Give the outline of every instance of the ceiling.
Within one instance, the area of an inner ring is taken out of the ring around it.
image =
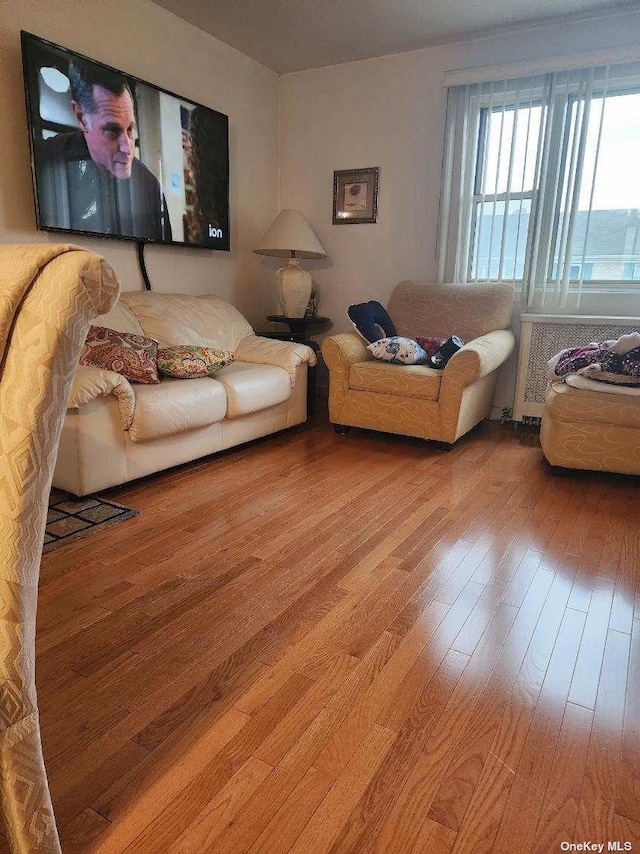
[[[154,0],[160,5],[280,74],[412,50],[481,35],[503,32],[513,27],[609,14],[638,7],[636,0],[494,0]]]

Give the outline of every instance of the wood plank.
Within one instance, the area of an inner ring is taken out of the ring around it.
[[[248,850],[253,854],[268,854],[277,850],[288,851],[299,836],[325,797],[333,782],[312,765],[303,778],[273,817],[267,824],[257,840]]]
[[[251,641],[241,647],[203,679],[190,688],[135,735],[133,740],[148,750],[154,750],[176,732],[187,725],[205,710],[210,714],[216,706],[221,711],[231,704],[259,675],[264,673],[267,668],[251,658]]]
[[[168,854],[177,854],[177,852],[191,852],[195,850],[211,850],[216,839],[233,820],[237,813],[260,785],[271,772],[273,767],[252,756],[245,763],[219,792],[208,802],[206,806],[167,850]]]
[[[584,776],[575,834],[575,838],[601,840],[615,839],[614,821],[616,792],[620,766],[625,701],[628,671],[630,640],[629,635],[610,630],[607,635],[591,735]]]
[[[493,844],[515,783],[516,768],[520,763],[537,703],[548,673],[550,681],[549,693],[553,694],[556,681],[568,681],[565,670],[567,666],[562,646],[555,660],[561,676],[557,677],[551,664],[558,634],[573,581],[559,572],[553,579],[548,598],[537,625],[510,697],[479,775],[471,774],[467,777],[465,790],[457,797],[448,796],[449,801],[445,824],[459,829],[456,839],[456,849],[469,851]],[[447,798],[435,801],[429,816],[435,819],[438,812],[438,807],[447,803]],[[472,786],[471,798],[466,794]],[[575,641],[577,632],[570,636]]]
[[[455,754],[441,781],[429,810],[429,817],[458,831],[467,817],[470,805],[479,794],[478,787],[495,763],[484,770],[487,762],[493,753],[501,762],[495,767],[499,771],[516,763],[507,753],[517,750],[517,742],[512,737],[512,727],[516,727],[520,738],[526,734],[526,722],[541,686],[563,613],[562,601],[553,595],[555,581],[546,570],[540,570],[536,580],[525,600],[505,644],[505,660],[496,679],[486,682],[479,703],[468,712]]]
[[[281,720],[271,733],[254,752],[254,756],[273,766],[277,765],[303,734],[320,711],[328,704],[358,666],[359,660],[336,651],[328,661],[323,673],[316,678],[313,685],[287,714]]]
[[[512,846],[514,850],[530,851],[533,847],[545,790],[550,779],[555,747],[560,734],[570,682],[581,641],[585,617],[583,613],[567,609],[564,615],[521,755],[515,770],[515,778],[513,782],[494,844],[497,851]]]
[[[103,791],[111,786],[132,768],[145,760],[148,755],[148,751],[132,741],[125,741],[115,753],[85,775],[78,784],[65,791],[61,786],[61,781],[59,777],[52,777],[51,781],[52,797],[55,802],[55,809],[56,819],[63,827],[68,825],[81,813],[88,803],[95,801]]]
[[[219,750],[220,738],[215,739],[212,747],[213,755],[202,769],[191,768],[179,791],[156,816],[153,823],[136,840],[136,846],[143,850],[146,845],[150,845],[158,832],[162,832],[167,843],[173,842],[202,811],[213,797],[247,761],[258,746],[312,683],[303,677],[295,674],[257,715],[253,717],[226,743],[226,728],[223,735],[224,746]],[[158,780],[171,776],[171,769],[181,756],[181,743],[179,740],[171,753],[167,754],[160,765],[152,753],[148,760],[135,768],[118,784],[105,791],[93,806],[100,814],[117,824],[129,810],[131,803],[136,801]],[[197,742],[193,749],[197,756]]]
[[[627,633],[631,633],[634,614],[636,592],[638,588],[637,570],[640,565],[640,547],[633,526],[635,519],[629,509],[628,522],[623,535],[623,544],[618,569],[609,625],[611,629]]]
[[[249,721],[250,717],[232,708],[216,725],[208,730],[203,738],[181,755],[179,763],[170,763],[164,773],[157,776],[155,780],[148,782],[135,798],[131,798],[121,817],[101,839],[100,850],[106,854],[124,851],[146,827],[152,826],[160,813],[171,804],[189,782],[202,771],[223,748],[234,738]],[[90,796],[97,803],[104,792],[113,791],[112,787],[115,780],[104,779],[104,789],[93,792]]]
[[[398,735],[374,724],[369,734],[338,778],[291,849],[291,854],[306,854],[310,851],[319,852],[329,850],[347,819]]]
[[[423,750],[432,728],[445,707],[468,661],[468,657],[451,649],[422,690],[403,725],[396,739],[353,810],[332,847],[333,851],[364,851],[370,849],[394,803],[399,791]]]
[[[613,819],[614,836],[616,841],[620,841],[623,850],[628,851],[637,850],[640,845],[640,824],[616,813]]]
[[[621,761],[615,805],[617,813],[640,824],[640,621],[634,621],[626,696]]]
[[[466,706],[472,706],[481,689],[484,685],[493,665],[498,658],[516,617],[516,611],[509,606],[499,605],[495,613],[487,615],[487,624],[480,641],[470,656],[466,656],[468,663],[467,671],[464,676],[464,681],[457,692],[458,709],[464,705],[460,696],[466,685],[469,694],[465,699]],[[392,701],[387,704],[377,719],[380,725],[399,731],[414,707],[428,679],[433,674],[438,659],[429,643],[399,687]]]
[[[60,840],[63,850],[78,852],[88,852],[92,850],[92,843],[110,828],[109,822],[92,809],[86,807],[70,821],[63,824],[63,830],[60,835]]]
[[[337,778],[358,746],[407,674],[426,645],[436,628],[440,628],[438,645],[440,660],[444,658],[450,644],[479,597],[483,587],[469,582],[458,601],[437,625],[431,625],[425,638],[424,628],[432,614],[426,610],[423,618],[404,639],[390,660],[366,692],[352,708],[331,741],[317,759],[316,766],[328,775]]]
[[[290,806],[296,805],[296,812],[304,815],[306,808],[297,800],[300,796],[299,786],[306,788],[305,777],[312,771],[309,782],[313,792],[322,793],[317,803],[324,797],[333,782],[314,767],[313,762],[334,729],[339,714],[334,710],[322,709],[317,716],[237,816],[235,820],[216,841],[216,853],[246,851],[262,834],[262,830],[266,829],[274,815],[292,799]],[[292,843],[302,830],[304,825],[298,825],[299,817],[291,824],[288,818],[281,814],[262,840],[272,839],[284,820],[288,834],[292,834],[294,825],[299,830],[292,839]]]
[[[493,672],[499,669],[499,678],[485,688],[478,702],[477,697],[477,681],[473,684],[461,681],[433,731],[422,756],[417,763],[401,792],[378,838],[375,848],[376,852],[403,852],[415,846],[423,822],[438,791],[442,786],[450,766],[455,775],[454,759],[459,761],[461,770],[468,764],[475,769],[479,738],[481,744],[485,741],[488,723],[488,737],[492,740],[494,736],[494,709],[502,709],[517,674],[544,605],[552,582],[549,573],[540,572],[532,586],[505,642],[504,649]],[[484,685],[489,674],[481,671],[475,676],[482,679],[480,686]],[[452,786],[456,798],[461,786],[455,782]]]
[[[587,708],[567,703],[562,726],[553,758],[553,763],[542,806],[540,810],[533,849],[536,854],[546,854],[550,851],[559,850],[562,842],[572,841],[576,824],[593,718],[593,712]]]
[[[456,832],[427,818],[423,823],[418,834],[414,847],[409,849],[416,854],[423,854],[423,852],[438,852],[438,854],[448,854],[454,849]]]
[[[595,583],[587,616],[581,648],[572,681],[568,701],[594,710],[607,635],[615,586],[610,580],[599,577]]]

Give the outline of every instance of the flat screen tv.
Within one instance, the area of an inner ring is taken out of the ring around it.
[[[225,250],[230,250],[229,200],[228,116],[35,36],[22,32],[22,51],[38,229]]]

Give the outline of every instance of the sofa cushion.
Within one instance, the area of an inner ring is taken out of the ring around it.
[[[104,314],[97,316],[94,322],[95,325],[109,328],[121,332],[144,336],[144,332],[139,322],[133,313],[121,298],[110,311]]]
[[[237,361],[222,369],[216,376],[216,381],[223,385],[227,394],[227,418],[235,418],[255,412],[286,401],[291,396],[291,385],[288,373],[282,368],[269,365],[258,365]]]
[[[350,369],[349,376],[349,385],[350,389],[396,395],[437,401],[439,396],[442,372],[420,365],[395,365],[382,362],[366,361],[353,364]]]
[[[152,292],[126,292],[120,297],[135,315],[147,335],[157,340],[161,348],[185,345],[211,347],[234,352],[242,338],[253,334],[253,329],[240,312],[231,305],[217,297],[209,295],[201,296],[182,294],[163,294]]]
[[[159,385],[135,387],[136,403],[133,419],[129,432],[131,439],[136,442],[143,442],[174,435],[209,425],[222,420],[226,413],[226,392],[222,385],[216,380],[208,378],[199,378],[186,382],[176,379],[165,378],[161,380]]]
[[[640,428],[640,401],[633,397],[573,388],[561,382],[549,383],[545,399],[545,407],[555,419],[565,422],[581,422],[593,424],[606,424]]]

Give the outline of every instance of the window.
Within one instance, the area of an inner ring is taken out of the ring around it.
[[[626,264],[640,261],[640,170],[637,165],[640,148],[640,92],[592,99],[585,132],[583,178],[580,186],[575,215],[575,227],[571,250],[571,280],[579,279],[581,274],[573,275],[574,266],[584,266],[583,282],[618,282],[627,280],[624,274]],[[568,216],[568,207],[557,210],[554,226],[554,263],[558,261],[563,220]],[[568,132],[563,140],[565,151],[573,146],[572,131],[576,125],[577,98],[572,98],[569,105]],[[567,154],[562,178],[565,189],[572,176]]]
[[[507,281],[519,283],[531,303],[534,292],[553,293],[562,301],[585,288],[600,290],[638,286],[640,265],[640,169],[637,164],[640,147],[640,64],[545,75],[495,83],[453,87],[449,90],[439,248],[441,279],[464,281]]]
[[[531,148],[535,151],[540,133],[542,114],[542,106],[532,106],[523,109],[507,108],[485,108],[481,110],[472,217],[472,239],[468,262],[468,275],[470,279],[491,280],[521,280],[523,276],[531,209],[535,185],[535,158],[531,153]]]
[[[624,273],[623,278],[626,280],[636,281],[640,280],[640,263],[625,263],[624,268]]]

